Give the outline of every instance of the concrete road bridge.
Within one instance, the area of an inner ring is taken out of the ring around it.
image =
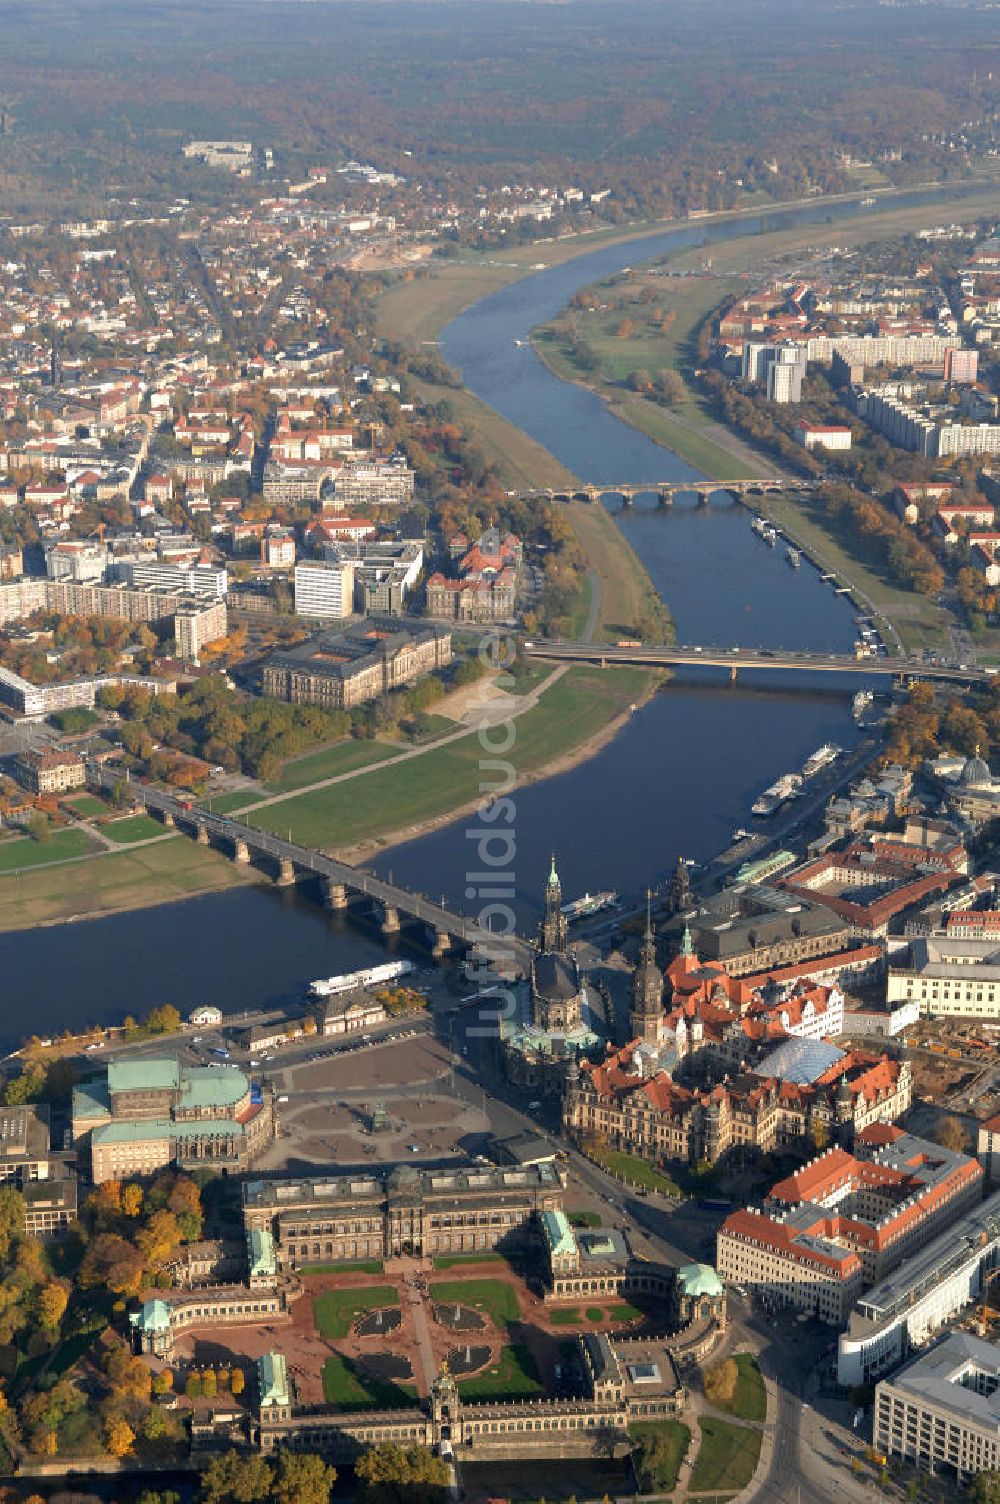
[[[565,490],[536,488],[515,493],[523,500],[543,498],[559,501],[582,500],[597,504],[603,497],[619,497],[624,508],[630,508],[637,496],[647,494],[656,495],[660,508],[669,509],[678,495],[695,494],[700,505],[707,506],[714,493],[727,493],[735,499],[742,500],[749,496],[809,491],[815,488],[816,481],[795,478],[755,477],[721,481],[678,481],[612,482],[597,484],[581,484]]]
[[[987,684],[995,673],[974,665],[929,662],[897,656],[858,657],[844,654],[734,647],[728,649],[705,645],[645,645],[638,642],[621,641],[616,644],[589,642],[561,642],[536,639],[524,643],[526,656],[555,661],[595,663],[604,666],[619,664],[662,667],[693,666],[729,669],[731,679],[736,678],[740,670],[761,669],[800,673],[843,673],[867,677],[883,675],[906,681],[915,679],[957,681],[970,685]]]
[[[126,786],[133,801],[161,820],[166,828],[179,830],[193,837],[199,844],[218,846],[239,865],[254,861],[270,870],[279,886],[291,886],[301,878],[317,878],[327,909],[346,912],[353,898],[369,902],[384,935],[399,934],[404,918],[415,922],[424,931],[435,956],[441,957],[456,945],[475,950],[483,963],[496,963],[496,977],[529,969],[531,946],[515,935],[502,937],[489,931],[477,921],[415,892],[311,848],[258,829],[131,779]],[[94,789],[110,791],[121,783],[121,775],[92,763],[87,765],[87,783]]]

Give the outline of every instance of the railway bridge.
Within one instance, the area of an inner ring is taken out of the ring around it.
[[[369,903],[386,936],[399,933],[404,919],[414,921],[424,931],[435,955],[440,957],[457,945],[475,951],[482,964],[490,964],[494,979],[529,969],[531,946],[518,936],[493,933],[478,921],[420,894],[314,849],[248,825],[141,783],[129,780],[128,789],[132,799],[161,820],[166,828],[181,830],[201,844],[221,847],[238,865],[256,861],[270,868],[279,886],[291,886],[301,878],[315,877],[319,883],[327,909],[346,912],[353,899]],[[92,763],[87,766],[88,784],[108,792],[120,784],[121,775]]]

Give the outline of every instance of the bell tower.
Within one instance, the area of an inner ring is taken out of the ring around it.
[[[651,920],[650,895],[647,891],[647,924],[637,966],[632,978],[632,1001],[629,1017],[630,1034],[632,1039],[640,1039],[647,1044],[654,1044],[658,1042],[663,1013],[664,978],[657,965],[655,943]]]
[[[566,955],[568,948],[568,922],[562,911],[562,890],[553,853],[550,871],[545,890],[544,910],[539,929],[539,949],[542,953]]]

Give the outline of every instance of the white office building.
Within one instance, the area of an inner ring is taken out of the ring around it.
[[[134,587],[158,586],[173,591],[180,591],[201,597],[224,599],[227,594],[228,584],[226,568],[202,563],[192,565],[171,563],[153,559],[145,561],[127,563],[122,566],[122,574],[128,584]]]
[[[890,962],[887,985],[887,1003],[918,1001],[922,1016],[1000,1018],[1000,946],[995,939],[960,939],[947,936],[913,937],[907,950]]]
[[[910,1352],[931,1340],[980,1295],[984,1272],[1000,1264],[1000,1192],[982,1202],[855,1301],[846,1330],[838,1340],[837,1379],[845,1387],[871,1382],[897,1366]]]
[[[953,1332],[926,1353],[916,1358],[892,1379],[877,1384],[873,1438],[875,1450],[904,1459],[931,1473],[947,1468],[961,1482],[975,1474],[1000,1468],[1000,1347],[964,1332]]]
[[[351,561],[326,561],[301,561],[295,566],[294,587],[295,611],[297,615],[313,618],[327,618],[342,619],[353,614],[355,564]]]

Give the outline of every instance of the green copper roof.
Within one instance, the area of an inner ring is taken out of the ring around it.
[[[83,1121],[106,1118],[110,1115],[110,1100],[108,1095],[106,1079],[92,1079],[79,1084],[73,1088],[72,1105],[72,1114],[74,1119]]]
[[[180,1067],[176,1058],[145,1058],[125,1061],[112,1061],[108,1068],[108,1086],[111,1093],[138,1090],[177,1090],[179,1085]]]
[[[260,1402],[262,1409],[270,1407],[289,1404],[290,1400],[285,1356],[277,1352],[267,1352],[258,1359],[258,1371]]]
[[[244,1126],[234,1119],[215,1119],[176,1121],[164,1120],[138,1120],[125,1118],[103,1124],[93,1130],[92,1141],[96,1146],[117,1143],[133,1143],[159,1139],[185,1139],[194,1137],[243,1136]]]
[[[145,1301],[139,1311],[131,1313],[129,1319],[132,1326],[137,1329],[144,1332],[152,1332],[168,1330],[170,1325],[170,1308],[162,1299],[155,1298]]]
[[[704,1296],[716,1298],[723,1294],[723,1287],[715,1268],[706,1264],[696,1263],[681,1267],[677,1274],[677,1283],[682,1294],[692,1297]]]
[[[575,1255],[578,1251],[575,1237],[571,1226],[564,1212],[560,1210],[544,1210],[541,1217],[544,1234],[552,1256]]]
[[[694,954],[693,940],[691,934],[690,927],[685,924],[680,953],[685,956],[690,956]]]
[[[276,1274],[276,1262],[272,1234],[266,1229],[252,1228],[248,1235],[250,1274],[254,1276],[267,1276]]]
[[[245,1096],[249,1089],[248,1079],[240,1069],[221,1065],[183,1069],[181,1073],[179,1105],[181,1109],[233,1106]]]
[[[555,855],[553,852],[551,860],[550,875],[549,873],[548,883],[549,887],[558,886],[560,881],[558,875],[556,865]]]

